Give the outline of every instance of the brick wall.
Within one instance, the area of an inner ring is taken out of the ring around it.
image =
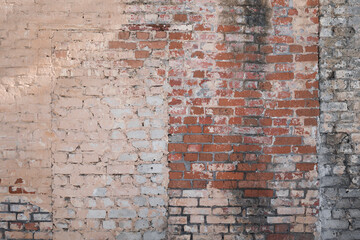
[[[72,0],[46,1],[0,0],[0,160],[0,236],[4,239],[218,239],[226,240],[245,239],[319,239],[321,234],[323,239],[356,239],[359,227],[357,132],[357,88],[356,53],[358,3],[353,0],[322,0],[320,25],[318,0],[184,0],[128,1]],[[319,108],[318,66],[319,44],[321,69],[321,105]],[[319,25],[322,29],[319,43]],[[321,115],[319,129],[318,122],[320,109]]]
[[[322,0],[321,5],[321,22],[320,63],[321,109],[321,121],[320,125],[321,141],[319,156],[321,183],[321,204],[322,210],[320,215],[323,239],[358,239],[360,232],[360,213],[359,188],[360,184],[359,173],[359,129],[358,124],[359,104],[358,100],[359,80],[359,60],[358,56],[360,3],[356,1],[338,1]]]

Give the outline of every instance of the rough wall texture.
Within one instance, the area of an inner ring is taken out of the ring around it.
[[[0,239],[172,239],[181,240],[212,239],[232,240],[247,239],[356,239],[359,235],[359,187],[357,143],[357,61],[356,54],[359,6],[356,0],[322,0],[321,37],[321,123],[318,129],[319,104],[318,87],[319,5],[318,0],[112,0],[108,1],[94,0],[0,0]],[[317,144],[319,154],[321,185],[318,176]]]
[[[322,210],[321,215],[323,239],[360,239],[360,193],[359,189],[360,185],[359,132],[359,83],[359,50],[360,30],[359,26],[360,20],[360,2],[355,0],[343,1],[321,0],[321,40],[320,44],[321,90],[321,123],[320,127],[321,137],[321,144],[319,148],[319,157],[321,180],[321,204]]]

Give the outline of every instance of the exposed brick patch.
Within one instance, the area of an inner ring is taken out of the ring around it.
[[[317,118],[319,113],[317,74],[317,53],[310,46],[316,46],[318,38],[317,26],[308,30],[307,19],[317,19],[317,5],[296,1],[274,1],[269,6],[257,1],[246,1],[237,4],[231,1],[223,1],[210,7],[218,9],[219,15],[205,22],[208,6],[202,6],[202,12],[190,3],[188,17],[182,16],[182,21],[191,26],[176,34],[171,34],[176,43],[170,43],[171,52],[169,82],[171,86],[170,101],[169,157],[170,169],[170,201],[169,234],[175,239],[200,239],[205,236],[215,239],[257,238],[272,239],[314,239],[318,208],[318,191],[316,145]],[[221,205],[225,210],[243,206],[235,212],[223,215],[215,209]],[[191,8],[203,21],[191,22]],[[302,20],[292,16],[300,14]]]
[[[29,203],[19,202],[0,202],[0,238],[3,239],[52,239],[52,214],[43,210],[39,207],[36,206]]]

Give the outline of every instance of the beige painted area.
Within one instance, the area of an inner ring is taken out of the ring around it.
[[[68,239],[113,238],[121,232],[148,230],[162,232],[166,224],[166,189],[167,183],[166,154],[167,122],[164,86],[165,82],[153,84],[148,81],[156,67],[150,60],[146,63],[149,67],[142,71],[116,66],[118,59],[134,59],[134,52],[114,50],[109,50],[108,42],[116,40],[123,25],[133,20],[133,16],[125,12],[132,7],[119,0],[104,1],[100,0],[61,0],[57,1],[39,0],[0,0],[0,201],[29,203],[40,206],[42,210],[53,213],[54,229],[54,239]],[[147,174],[145,170],[147,164],[156,164],[156,174]],[[120,217],[125,214],[143,217],[130,219]],[[144,201],[140,205],[134,201]],[[143,199],[137,199],[143,193]]]

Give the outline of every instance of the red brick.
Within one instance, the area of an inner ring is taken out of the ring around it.
[[[316,152],[316,146],[293,146],[293,151],[294,153],[303,154],[315,154]]]
[[[203,151],[206,152],[219,152],[230,151],[232,150],[232,146],[230,145],[224,145],[226,144],[222,145],[218,144],[217,145],[213,144],[211,145],[204,145],[204,147]]]
[[[129,39],[130,35],[130,32],[124,31],[123,32],[119,32],[118,37],[120,39],[124,39],[125,40]]]
[[[242,124],[242,118],[240,117],[233,117],[229,119],[229,124],[234,124],[239,125],[237,124]]]
[[[312,61],[318,61],[318,54],[307,54],[303,55],[296,55],[295,61],[296,60],[297,62]]]
[[[242,136],[236,136],[230,135],[232,136],[214,136],[214,142],[217,143],[241,143],[242,141]]]
[[[290,72],[287,72],[283,73],[272,73],[266,74],[266,80],[290,80],[294,79],[294,73]]]
[[[296,169],[299,171],[307,171],[316,170],[314,169],[318,166],[317,165],[316,163],[297,163],[296,165]]]
[[[185,161],[197,161],[198,159],[198,154],[196,153],[185,153],[184,158]]]
[[[169,33],[169,39],[172,40],[192,40],[192,35],[191,33],[187,33],[173,32],[174,33]]]
[[[210,31],[211,29],[211,25],[209,24],[196,24],[194,27],[194,31]]]
[[[202,131],[202,130],[201,126],[199,126],[195,125],[197,126],[188,126],[187,131],[189,133],[201,133]]]
[[[273,24],[276,25],[287,25],[292,23],[293,19],[292,17],[274,17],[272,20]]]
[[[235,97],[250,98],[261,98],[262,96],[262,95],[260,91],[250,90],[245,90],[243,91],[239,91],[235,92]]]
[[[167,34],[166,32],[156,32],[155,36],[156,40],[158,38],[163,39],[161,38],[166,38]]]
[[[303,46],[299,45],[290,45],[289,47],[289,51],[293,53],[302,53],[303,51]]]
[[[195,180],[193,182],[193,187],[191,188],[196,189],[205,189],[207,185],[207,181],[203,181]]]
[[[246,189],[244,193],[245,197],[273,197],[273,190],[254,190]]]
[[[311,7],[315,7],[319,6],[320,2],[319,4],[319,0],[307,0],[307,6]]]
[[[191,107],[191,111],[190,109],[191,114],[198,115],[204,114],[204,108],[200,107]]]
[[[213,174],[209,172],[184,172],[184,179],[206,179],[208,180],[213,179]]]
[[[134,68],[138,68],[143,66],[143,61],[141,60],[124,60],[124,62],[126,65],[127,66]]]
[[[295,180],[302,179],[303,177],[303,173],[301,172],[297,172],[293,173],[276,173],[275,175],[275,179],[278,180]]]
[[[223,99],[219,99],[219,106],[244,106],[245,104],[245,100],[243,99],[225,99],[221,98]]]
[[[219,53],[215,55],[214,58],[216,60],[229,60],[234,59],[234,54],[232,53]]]
[[[271,144],[272,140],[272,137],[254,137],[244,136],[244,143],[266,144]]]
[[[288,117],[293,115],[293,110],[289,109],[267,109],[265,112],[265,116],[268,117]]]
[[[164,49],[167,44],[167,41],[141,41],[139,44],[140,48],[144,48],[147,47],[151,49]]]
[[[267,187],[267,185],[266,181],[250,181],[246,180],[248,181],[239,181],[238,183],[238,187],[241,188],[258,188],[262,189]]]
[[[318,96],[318,91],[295,91],[295,98],[317,98]]]
[[[302,140],[301,137],[276,137],[275,140],[274,145],[297,145],[301,144]]]
[[[185,126],[177,126],[175,127],[171,127],[169,128],[169,132],[170,134],[179,133],[187,133],[187,127]],[[176,121],[175,123],[181,123],[181,119],[180,117],[180,122]]]
[[[242,164],[238,164],[237,166],[237,170],[240,171],[254,171],[261,170],[259,171],[263,170],[262,171],[266,170],[266,164],[248,164],[244,163]]]
[[[223,180],[242,180],[244,178],[244,174],[240,172],[218,172],[216,175],[216,179]]]
[[[289,129],[287,128],[264,128],[263,130],[266,135],[274,136],[285,135],[289,133]]]
[[[110,41],[109,44],[109,48],[114,49],[118,48],[129,49],[129,50],[132,49],[136,49],[136,43],[130,42],[114,41]]]
[[[185,117],[183,121],[185,125],[186,124],[194,124],[198,123],[198,118],[196,117]]]
[[[259,120],[255,118],[244,118],[243,123],[244,126],[252,126],[254,127],[259,126]]]
[[[182,163],[169,163],[169,168],[174,171],[185,171],[186,169],[184,164]]]
[[[205,76],[205,72],[204,71],[196,70],[198,71],[194,71],[193,76],[195,78],[204,78]]]
[[[219,163],[215,164],[212,164],[208,165],[208,170],[211,171],[233,171],[235,170],[235,166],[234,164],[226,163]]]
[[[294,38],[289,36],[269,36],[267,42],[268,40],[268,43],[276,44],[277,43],[285,43],[289,44],[290,43],[294,43]]]
[[[205,143],[212,142],[212,136],[210,135],[185,135],[183,139],[184,142],[187,143]]]
[[[183,177],[183,173],[181,172],[169,172],[169,179],[182,179]]]
[[[291,147],[289,146],[283,146],[279,147],[264,147],[264,153],[269,154],[287,154],[291,153]]]
[[[213,182],[209,182],[211,183],[211,187],[219,189],[236,189],[237,187],[237,181],[211,181]]]
[[[150,52],[148,51],[136,51],[135,54],[135,58],[148,58],[150,54]]]
[[[187,146],[187,151],[190,152],[201,152],[202,146],[202,145],[191,144]]]
[[[266,172],[259,172],[253,173],[255,172],[250,172],[246,174],[246,180],[253,180],[257,181],[268,180],[272,180],[274,177],[274,173]]]
[[[269,63],[288,63],[293,62],[293,55],[271,55],[266,57],[266,61]]]
[[[258,152],[262,150],[262,147],[258,145],[241,145],[237,146],[233,146],[234,153],[235,152]]]
[[[213,160],[213,156],[212,154],[204,153],[200,153],[199,156],[199,161],[211,161]]]
[[[192,53],[191,57],[194,58],[200,59],[204,59],[205,58],[205,54],[204,53],[200,51],[195,51],[197,52]]]
[[[174,189],[178,188],[182,189],[191,188],[191,182],[189,181],[184,181],[174,180],[170,180],[168,186],[170,188],[176,188]]]
[[[219,25],[217,29],[217,32],[236,32],[240,30],[240,27],[239,26],[231,25]]]
[[[318,116],[319,116],[320,112],[320,110],[318,109],[298,109],[300,110],[296,110],[296,114],[299,116],[313,117]]]
[[[289,224],[278,224],[276,225],[275,226],[275,232],[278,233],[282,233],[289,232],[289,228],[290,230]]]
[[[304,120],[304,125],[307,126],[317,126],[317,119],[315,118],[307,118],[305,119]]]
[[[242,63],[236,62],[227,62],[223,61],[221,62],[216,62],[216,66],[222,68],[240,68],[242,67]]]
[[[225,153],[223,154],[219,153],[221,154],[216,154],[214,155],[214,159],[215,161],[219,161],[223,162],[228,161],[229,157],[229,155]]]
[[[182,49],[183,47],[183,43],[179,42],[170,42],[169,49]]]
[[[145,32],[137,32],[136,35],[137,38],[140,39],[145,40],[149,38],[150,34],[151,33]]]
[[[175,143],[169,143],[168,146],[168,151],[171,152],[186,152],[187,150],[187,144]]]
[[[170,154],[169,152],[168,156],[168,160],[171,161],[178,161],[182,159],[182,154]]]
[[[230,155],[230,160],[233,161],[243,161],[244,157],[243,159],[243,153],[234,153]]]
[[[186,22],[187,20],[187,14],[175,14],[173,18],[175,20],[173,21],[182,22]]]
[[[215,115],[233,115],[234,111],[232,108],[207,108],[206,111],[208,114]]]
[[[27,230],[34,231],[38,231],[40,228],[38,223],[25,223],[25,229]]]
[[[236,108],[235,110],[235,114],[241,116],[261,116],[263,114],[264,110],[264,108]]]

